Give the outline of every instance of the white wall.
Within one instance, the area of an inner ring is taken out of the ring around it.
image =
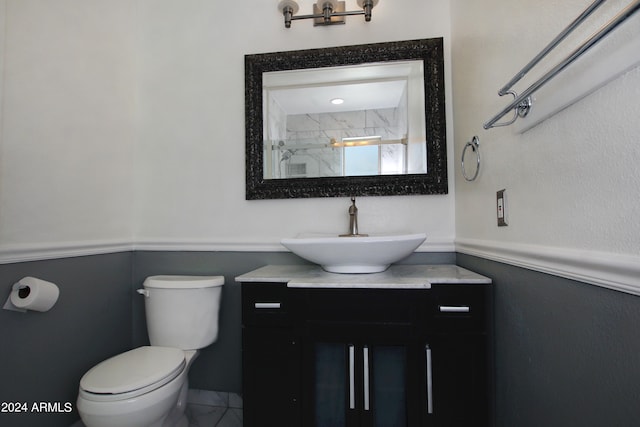
[[[360,197],[360,229],[364,232],[395,231],[426,231],[430,238],[422,250],[452,250],[455,235],[456,250],[602,284],[622,288],[638,273],[640,246],[638,182],[640,72],[637,68],[522,135],[512,127],[483,131],[481,125],[508,101],[495,95],[500,87],[588,4],[589,0],[541,1],[534,7],[503,0],[467,1],[449,1],[384,0],[375,8],[373,21],[365,24],[361,17],[348,17],[346,26],[314,28],[310,21],[294,21],[291,29],[285,29],[274,1],[237,2],[226,10],[212,1],[124,0],[0,0],[2,30],[0,150],[0,259],[5,261],[124,248],[278,249],[278,239],[308,231],[340,232],[347,226],[347,198],[244,201],[244,54],[444,36],[450,195],[441,196]],[[483,161],[479,180],[469,184],[460,178],[459,158],[464,144],[475,134],[481,138]],[[495,191],[506,187],[509,197],[509,227],[497,228],[495,217]],[[626,2],[614,0],[600,8],[609,16]],[[580,41],[599,25],[592,21],[573,41]],[[535,77],[566,52],[566,48],[540,67]],[[637,16],[630,35],[637,37]],[[303,14],[311,5],[311,1],[302,3]]]
[[[211,1],[193,0],[88,1],[2,0],[6,30],[4,34],[2,118],[4,123],[0,155],[0,253],[4,261],[110,250],[122,247],[165,248],[279,249],[278,239],[307,231],[341,232],[347,228],[348,199],[324,199],[257,201],[244,201],[244,55],[252,53],[444,36],[448,79],[449,83],[449,9],[446,0],[426,3],[419,0],[385,1],[375,8],[373,22],[365,24],[362,17],[350,17],[346,26],[315,29],[310,21],[295,22],[287,31],[274,1],[236,2],[232,9]],[[430,238],[426,250],[452,250],[454,234],[454,195],[442,196],[378,197],[360,198],[360,229],[364,232],[397,231],[426,231]],[[448,122],[448,138],[452,138],[452,124]]]
[[[2,127],[0,153],[0,249],[4,254],[37,247],[101,244],[130,241],[133,234],[131,217],[132,183],[132,159],[135,136],[134,13],[129,1],[27,0],[5,0],[1,3],[5,28],[1,35],[4,49],[2,91]]]
[[[163,0],[140,0],[140,42],[138,49],[140,60],[140,139],[136,155],[135,230],[139,247],[170,247],[172,243],[201,244],[205,247],[233,248],[237,243],[243,247],[276,248],[280,238],[311,231],[342,232],[348,227],[348,198],[341,198],[253,201],[245,201],[244,54],[435,37],[445,37],[447,83],[450,83],[449,50],[449,4],[443,0],[425,2],[421,0],[383,1],[374,9],[372,22],[365,23],[363,17],[349,17],[345,26],[314,28],[311,21],[293,21],[291,29],[285,29],[275,1],[234,2],[233,8],[220,7],[219,3],[200,0],[175,1]],[[401,231],[426,232],[429,236],[426,250],[453,250],[454,224],[453,182],[451,178],[449,196],[403,196],[358,198],[361,232]],[[301,13],[311,13],[312,1],[301,1]],[[451,110],[448,105],[448,138],[452,138]],[[357,8],[355,0],[347,0],[348,7]],[[452,94],[448,85],[447,99]]]
[[[0,0],[0,179],[2,175],[2,160],[3,120],[3,105],[4,79],[4,68],[5,46],[6,20],[6,0]],[[2,187],[2,180],[0,180],[0,192]]]
[[[513,126],[484,131],[481,125],[513,100],[509,96],[498,98],[497,91],[592,1],[588,0],[553,1],[545,0],[532,4],[502,0],[476,2],[452,1],[452,50],[455,138],[455,157],[458,163],[465,142],[477,134],[481,140],[482,168],[477,181],[469,183],[460,178],[459,165],[456,177],[456,237],[458,250],[566,275],[619,288],[637,283],[640,247],[639,195],[640,125],[640,69],[636,68],[523,134],[518,134]],[[613,1],[606,3],[586,26],[531,73],[516,89],[521,91],[589,35],[603,22],[629,2]],[[496,191],[505,188],[508,194],[509,226],[499,228],[496,224]],[[640,15],[622,27],[634,37],[640,36]],[[602,277],[602,273],[584,271],[586,259],[594,270],[611,270],[604,275],[625,274],[626,278]]]

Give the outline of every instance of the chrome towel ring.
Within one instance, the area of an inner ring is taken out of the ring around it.
[[[461,160],[461,167],[463,176],[466,181],[472,181],[476,180],[480,170],[481,158],[479,148],[479,139],[477,136],[473,136],[472,140],[466,143],[462,153]],[[476,153],[476,168],[475,172],[472,177],[468,176],[465,169],[465,158],[466,150],[471,147],[472,151]]]

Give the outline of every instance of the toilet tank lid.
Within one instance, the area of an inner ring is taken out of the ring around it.
[[[158,275],[156,276],[151,276],[146,279],[143,285],[146,288],[184,289],[193,288],[204,288],[222,286],[224,283],[224,276],[197,276],[175,275]]]
[[[143,346],[112,357],[96,365],[83,376],[80,382],[80,386],[83,390],[93,393],[115,394],[133,391],[156,383],[168,377],[173,377],[182,370],[185,364],[185,354],[183,350],[167,347]]]

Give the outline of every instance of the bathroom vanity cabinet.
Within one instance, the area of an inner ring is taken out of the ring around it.
[[[250,427],[279,425],[313,427],[381,426],[488,427],[490,418],[491,386],[490,340],[491,324],[491,280],[455,266],[392,266],[387,272],[368,275],[343,275],[327,273],[314,266],[268,266],[237,278],[242,284],[244,425]]]

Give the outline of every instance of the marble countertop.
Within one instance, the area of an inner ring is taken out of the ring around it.
[[[394,265],[382,273],[360,274],[339,274],[327,272],[317,265],[268,265],[239,276],[235,278],[235,282],[285,283],[292,288],[376,288],[385,289],[389,288],[398,289],[430,289],[432,284],[491,284],[491,279],[455,265]]]

